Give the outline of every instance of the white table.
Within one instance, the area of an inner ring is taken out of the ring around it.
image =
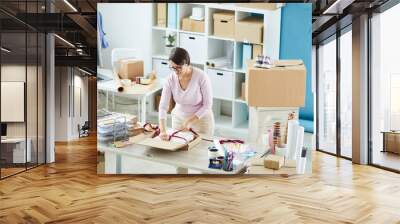
[[[26,138],[4,138],[6,139],[1,139],[1,144],[11,144],[16,146],[13,149],[13,163],[21,163],[30,162],[31,160],[31,146],[32,142],[30,138],[24,139]],[[25,139],[27,143],[26,151],[26,155],[25,152]]]
[[[139,102],[138,112],[138,116],[141,122],[146,123],[146,101],[147,97],[152,95],[156,92],[162,89],[162,86],[157,79],[153,84],[149,85],[141,85],[135,84],[129,87],[124,87],[124,92],[118,92],[115,80],[108,80],[106,81],[98,81],[97,86],[98,90],[102,90],[106,92],[106,99],[107,97],[106,105],[106,109],[109,109],[108,100],[110,93],[112,96],[112,105],[115,110],[115,96],[121,96],[129,98],[137,99]]]
[[[122,157],[128,157],[138,159],[144,161],[157,162],[155,163],[170,165],[176,167],[178,174],[184,174],[188,173],[188,170],[195,170],[205,174],[236,174],[244,172],[246,167],[246,161],[235,169],[235,170],[228,172],[221,169],[214,169],[208,168],[209,163],[208,154],[208,147],[214,144],[208,141],[202,140],[200,143],[188,151],[184,150],[173,152],[134,144],[121,148],[115,148],[98,142],[98,151],[104,152],[105,160],[105,174],[117,174],[121,173],[121,161]],[[257,151],[255,157],[261,157],[267,152],[266,148],[259,146],[254,146]]]

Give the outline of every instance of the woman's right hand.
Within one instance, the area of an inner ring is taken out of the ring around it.
[[[165,132],[161,132],[159,135],[159,136],[162,140],[167,141],[169,140],[169,135]]]

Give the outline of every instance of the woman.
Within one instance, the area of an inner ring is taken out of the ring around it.
[[[170,104],[171,97],[173,98],[176,104],[175,108],[171,111],[172,119],[172,128],[176,130],[187,130],[192,129],[196,132],[208,136],[213,136],[214,124],[214,119],[212,111],[212,95],[210,83],[208,76],[201,70],[190,65],[190,57],[187,51],[182,48],[177,47],[173,49],[172,48],[169,59],[170,67],[173,73],[169,75],[163,87],[162,94],[159,106],[159,117],[160,137],[164,140],[168,140],[168,135],[166,132],[166,117],[168,108]]]

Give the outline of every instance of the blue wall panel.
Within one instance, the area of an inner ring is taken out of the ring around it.
[[[311,89],[311,70],[312,36],[312,7],[311,3],[288,3],[283,8],[281,14],[281,24],[280,59],[301,59],[304,61],[307,71],[306,94],[306,99],[305,106],[300,109],[300,119],[305,120],[314,121],[313,95]],[[313,129],[307,128],[310,133]]]

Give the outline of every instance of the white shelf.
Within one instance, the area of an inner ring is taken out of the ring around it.
[[[215,118],[215,123],[216,127],[221,128],[232,128],[232,117],[221,115],[216,117]]]
[[[208,38],[213,39],[219,40],[230,41],[234,42],[235,40],[232,38],[222,37],[211,35],[212,36],[208,36]]]
[[[241,58],[244,41],[237,41],[233,38],[227,37],[215,36],[213,29],[213,13],[220,11],[227,10],[234,13],[236,22],[243,18],[252,14],[258,14],[263,17],[265,29],[263,35],[263,53],[274,58],[279,58],[281,13],[281,9],[275,10],[269,10],[255,9],[238,6],[233,3],[178,3],[177,15],[177,28],[173,29],[166,27],[152,26],[153,37],[152,43],[153,53],[152,58],[155,60],[168,60],[168,55],[163,53],[165,46],[165,39],[162,37],[169,32],[176,32],[176,46],[180,46],[186,35],[197,35],[195,47],[183,46],[192,51],[192,53],[205,53],[205,57],[197,57],[193,56],[191,63],[196,67],[203,69],[209,75],[216,70],[233,73],[234,77],[233,86],[224,86],[232,92],[232,97],[214,97],[213,102],[213,111],[215,115],[216,128],[225,130],[243,136],[248,134],[248,124],[249,108],[247,102],[240,98],[241,90],[241,84],[245,79],[247,70],[240,68],[242,63]],[[193,7],[199,7],[204,7],[204,15],[205,33],[186,31],[181,29],[181,20],[191,15]],[[210,67],[206,65],[207,60],[216,59],[214,58],[226,57],[232,60],[231,66],[221,67]],[[169,71],[165,62],[160,68],[165,72]],[[156,15],[157,8],[153,6],[153,14]],[[156,22],[155,16],[152,24]],[[153,115],[159,115],[155,111]],[[205,52],[199,52],[200,50]]]
[[[166,27],[153,26],[152,29],[155,30],[167,31],[172,32],[176,32],[179,30],[175,29]]]
[[[205,33],[195,32],[187,31],[183,30],[179,30],[179,33],[183,33],[195,35],[205,36]]]
[[[153,55],[152,58],[160,59],[164,60],[168,60],[169,58],[169,56],[168,55],[164,55],[158,54],[160,55]]]
[[[235,101],[239,103],[247,104],[247,102],[246,101],[241,99],[242,98],[236,98]]]

